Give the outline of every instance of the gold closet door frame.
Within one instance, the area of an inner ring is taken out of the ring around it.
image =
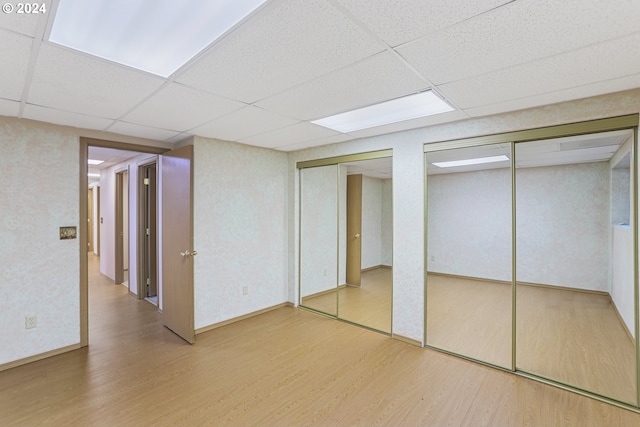
[[[384,149],[375,151],[323,158],[297,162],[296,167],[298,171],[298,258],[298,307],[347,323],[348,323],[393,337],[393,291],[391,298],[391,330],[389,333],[373,328],[343,319],[335,315],[329,314],[301,305],[301,276],[302,248],[302,211],[301,207],[302,197],[302,170],[308,168],[334,165],[349,162],[393,157],[393,149]],[[338,236],[340,223],[339,219],[340,205],[340,199],[338,196],[336,216],[337,216]],[[336,190],[338,195],[340,190],[340,171],[338,167],[337,171],[338,177]],[[339,293],[336,293],[336,313],[339,313]],[[394,254],[392,250],[392,265],[394,265]],[[338,250],[337,266],[339,264],[339,259],[340,255]],[[392,234],[392,246],[393,244],[393,232]],[[335,282],[338,284],[338,277]]]
[[[428,234],[427,153],[452,149],[498,144],[511,143],[512,156],[511,160],[512,184],[512,367],[508,369],[469,357],[427,345],[427,278],[425,266],[424,295],[424,341],[425,347],[509,372],[620,407],[640,413],[640,341],[637,336],[640,331],[640,317],[638,257],[638,138],[639,113],[622,116],[509,132],[483,136],[439,141],[424,144],[423,164],[424,170],[424,265],[427,265],[428,257],[427,250]],[[629,129],[633,131],[632,151],[633,173],[633,193],[632,209],[634,261],[634,319],[636,343],[636,406],[572,386],[522,371],[516,370],[516,221],[515,186],[516,182],[515,165],[515,144],[523,142]]]

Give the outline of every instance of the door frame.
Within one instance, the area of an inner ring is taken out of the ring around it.
[[[79,137],[79,159],[80,163],[79,168],[79,219],[87,218],[88,212],[88,181],[87,177],[88,169],[88,147],[90,146],[119,149],[151,154],[161,154],[171,150],[167,148],[128,143],[84,137]],[[88,224],[86,220],[79,220],[79,257],[80,287],[79,291],[80,301],[80,346],[85,347],[89,345],[88,332],[88,252],[86,249],[88,246]]]
[[[159,159],[155,158],[146,160],[137,165],[138,172],[137,176],[138,186],[137,200],[138,224],[137,249],[137,268],[138,276],[137,281],[138,299],[146,299],[146,278],[144,266],[146,262],[146,252],[147,250],[145,245],[146,233],[145,227],[142,226],[145,222],[147,212],[145,206],[146,203],[144,177],[141,172],[145,169],[153,165],[156,174],[156,178],[154,184],[154,189],[156,193],[154,200],[155,206],[155,231],[154,235],[155,243],[155,277],[151,279],[156,281],[155,285],[158,293],[158,262],[159,258],[158,247],[158,235],[159,225],[158,221],[159,217],[158,213],[159,209],[158,185]],[[158,294],[158,308],[160,308],[160,297]]]

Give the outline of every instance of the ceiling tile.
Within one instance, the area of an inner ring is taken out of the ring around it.
[[[561,55],[551,57],[459,81],[442,85],[438,87],[445,97],[463,109],[512,100],[623,77],[640,72],[640,32],[632,35],[592,46]]]
[[[340,135],[339,133],[323,127],[308,123],[300,123],[273,131],[243,139],[239,142],[257,146],[277,149],[284,146],[331,137],[331,136]]]
[[[161,86],[165,79],[124,67],[96,58],[43,42],[40,50],[27,102],[72,112],[83,113],[89,111],[96,116],[111,118],[118,118]]]
[[[385,134],[424,127],[466,119],[468,116],[462,111],[457,110],[448,112],[420,118],[409,120],[376,127],[352,132],[348,133],[353,137],[362,138]]]
[[[107,129],[110,132],[121,134],[156,140],[165,141],[177,136],[179,132],[156,128],[143,126],[125,122],[119,121]]]
[[[31,54],[32,40],[31,38],[7,31],[0,30],[0,58],[5,59],[0,62],[0,98],[17,100],[21,99]]]
[[[48,13],[40,14],[33,14],[19,13],[15,10],[16,4],[15,2],[3,2],[3,4],[10,4],[15,7],[12,13],[0,13],[0,28],[6,29],[15,32],[32,37],[34,37],[36,33],[39,21],[40,20],[47,20]],[[28,2],[23,2],[24,4]]]
[[[392,2],[388,0],[336,0],[341,4],[357,19],[375,33],[390,46],[397,46],[444,28],[510,2],[512,0],[452,0],[444,1],[406,0],[399,2]]]
[[[90,129],[102,130],[109,126],[113,121],[108,119],[85,115],[72,112],[67,112],[59,110],[30,104],[26,104],[23,113],[24,118],[45,122],[69,126]]]
[[[254,102],[350,64],[384,50],[384,46],[377,42],[328,2],[320,0],[285,0],[269,4],[217,44],[191,68],[177,78],[179,82],[220,95],[250,103]]]
[[[209,138],[213,138],[234,141],[274,130],[295,124],[298,120],[283,116],[264,109],[253,106],[247,106],[204,125],[193,129],[192,132],[197,135]]]
[[[255,105],[303,120],[309,120],[321,118],[411,94],[429,88],[428,84],[419,77],[394,55],[388,52],[384,52],[363,60],[351,66],[332,73],[259,102]]]
[[[553,0],[515,2],[398,48],[398,52],[435,84],[455,81],[587,46],[597,42],[623,36],[638,31],[637,18],[640,14],[640,1],[634,0],[608,2],[606,7],[602,7],[602,2],[597,0],[570,0],[560,2]]]
[[[17,117],[19,113],[20,107],[20,102],[16,101],[8,100],[4,99],[0,99],[0,116],[6,116]]]
[[[479,117],[509,112],[558,103],[573,100],[601,95],[623,91],[640,87],[640,73],[633,75],[594,83],[537,95],[502,102],[495,104],[485,105],[463,110],[471,117]]]
[[[353,137],[348,135],[343,134],[339,134],[333,136],[327,137],[289,145],[276,147],[278,150],[285,151],[293,151],[300,150],[312,147],[316,147],[326,145],[334,144],[347,141],[354,139]]]
[[[246,104],[224,98],[179,84],[172,83],[164,87],[123,118],[127,122],[165,129],[170,129],[178,131],[185,131],[240,108]]]

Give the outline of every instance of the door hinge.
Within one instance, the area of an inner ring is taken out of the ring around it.
[[[149,185],[150,183],[150,179],[148,178],[144,178],[143,183],[145,185]]]
[[[146,228],[146,235],[149,236],[150,234],[150,229],[148,228]]]
[[[149,286],[150,286],[150,278],[147,278],[146,281],[146,285]]]

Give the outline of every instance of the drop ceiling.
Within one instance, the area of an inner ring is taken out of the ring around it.
[[[640,87],[640,0],[458,0],[440,1],[406,0],[397,3],[384,0],[271,0],[167,78],[124,66],[48,42],[48,38],[58,1],[46,1],[48,13],[35,15],[0,13],[0,115],[16,117],[172,142],[196,135],[287,151],[345,141],[358,138],[510,111]],[[434,91],[456,109],[452,112],[344,134],[310,123],[317,119],[430,89]]]

